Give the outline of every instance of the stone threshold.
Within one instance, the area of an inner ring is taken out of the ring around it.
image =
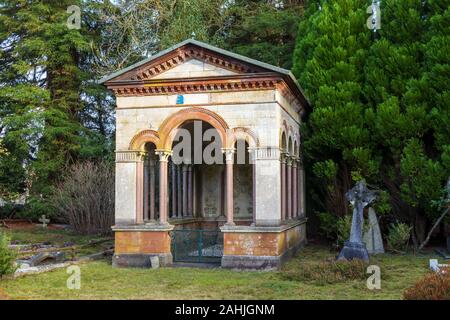
[[[174,226],[170,224],[166,224],[148,223],[149,224],[131,225],[118,225],[112,226],[112,231],[156,231],[154,232],[163,231],[170,231],[174,229]]]
[[[231,226],[227,225],[220,227],[222,232],[233,233],[280,233],[306,223],[308,218],[302,218],[298,220],[290,220],[285,222],[285,224],[278,226]]]

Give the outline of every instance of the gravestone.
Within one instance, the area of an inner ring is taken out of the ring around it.
[[[362,240],[363,222],[364,222],[363,211],[364,207],[371,203],[375,200],[375,194],[367,188],[364,180],[361,180],[350,190],[346,193],[346,197],[353,207],[353,215],[350,236],[349,240],[345,241],[344,246],[337,258],[338,260],[345,259],[349,260],[356,259],[361,259],[365,261],[369,260],[368,252],[364,243]]]
[[[382,237],[380,229],[375,211],[371,206],[368,211],[369,229],[365,232],[363,241],[366,245],[367,250],[369,254],[379,254],[384,253],[384,249]]]
[[[42,215],[40,219],[39,217],[39,221],[42,223],[42,227],[45,228],[47,227],[47,224],[51,221],[44,215]]]

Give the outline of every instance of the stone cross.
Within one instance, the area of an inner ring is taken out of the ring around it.
[[[384,248],[383,244],[382,237],[376,214],[373,208],[369,206],[368,213],[369,228],[364,234],[364,242],[369,254],[377,254],[384,253]]]
[[[353,215],[350,235],[350,239],[344,243],[344,247],[338,257],[338,259],[344,259],[351,260],[355,258],[362,259],[368,261],[368,255],[366,247],[362,240],[363,226],[364,222],[363,213],[364,207],[373,202],[376,198],[375,193],[367,189],[365,181],[361,180],[350,190],[346,193],[346,197],[353,207]]]
[[[51,222],[50,221],[50,219],[47,219],[45,215],[42,215],[40,219],[39,217],[39,221],[42,223],[42,227],[45,228],[47,227],[47,223]]]

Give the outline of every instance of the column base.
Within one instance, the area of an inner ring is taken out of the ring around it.
[[[302,242],[284,252],[281,256],[259,256],[237,255],[227,255],[222,257],[221,264],[222,268],[225,268],[239,270],[278,270],[291,258],[302,248],[306,245]]]
[[[222,259],[222,267],[226,268],[242,270],[267,270],[278,269],[302,247],[306,244],[306,219],[299,221],[294,221],[287,225],[272,227],[246,226],[224,226],[220,228],[224,235],[224,253]]]
[[[138,267],[147,268],[151,267],[150,257],[158,256],[160,266],[166,266],[172,264],[171,243],[171,238],[169,233],[174,227],[166,223],[165,225],[157,224],[141,225],[117,226],[112,227],[115,234],[115,251],[112,261],[113,267]]]

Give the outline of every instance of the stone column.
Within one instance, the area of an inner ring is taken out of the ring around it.
[[[182,195],[183,193],[182,202],[182,216],[185,217],[188,215],[187,212],[187,203],[188,199],[187,186],[187,165],[185,164],[183,164],[183,174],[182,181],[183,179]]]
[[[188,181],[188,185],[187,189],[188,193],[188,216],[193,216],[193,202],[192,204],[193,196],[193,165],[188,165],[187,171]]]
[[[281,181],[281,219],[283,222],[286,218],[286,157],[284,153],[280,153],[280,161]]]
[[[172,195],[171,200],[172,198],[171,218],[176,218],[177,216],[177,203],[176,184],[176,167],[174,163],[172,161],[171,164],[171,189]]]
[[[297,197],[298,201],[297,206],[297,216],[300,217],[301,217],[301,209],[302,203],[301,194],[302,190],[301,179],[301,164],[299,160],[297,163],[297,178],[298,182],[297,193]]]
[[[256,197],[255,199],[256,193],[256,157],[257,149],[255,148],[249,148],[249,155],[250,163],[252,166],[252,220],[253,220],[251,225],[254,226],[256,225]]]
[[[303,166],[303,164],[300,169],[300,187],[301,185],[300,195],[299,193],[301,203],[300,210],[300,216],[303,217],[305,216],[306,205],[305,194],[305,174]]]
[[[292,199],[293,197],[292,217],[294,218],[298,217],[298,185],[297,166],[297,162],[296,158],[294,158],[292,164]]]
[[[144,160],[144,173],[143,192],[144,192],[143,199],[143,217],[144,221],[149,219],[149,162],[147,156]]]
[[[182,218],[182,165],[180,164],[178,165],[177,166],[177,208],[178,218]]]
[[[160,171],[159,182],[159,200],[160,216],[159,220],[160,224],[167,224],[168,210],[167,206],[168,202],[168,197],[167,193],[168,183],[167,184],[168,178],[168,159],[172,152],[168,150],[156,150],[156,152],[159,156]]]
[[[226,190],[225,194],[226,210],[226,215],[227,221],[226,225],[232,226],[235,225],[233,216],[234,212],[233,195],[233,172],[234,154],[235,150],[233,148],[227,149],[229,148],[224,148],[221,150],[225,153],[226,169]]]
[[[286,169],[286,179],[287,183],[286,190],[287,215],[287,219],[292,219],[292,157],[288,155],[287,160]]]
[[[137,156],[136,167],[136,219],[135,217],[136,224],[143,224],[144,222],[143,216],[144,208],[144,154],[140,152]]]
[[[156,161],[153,155],[149,155],[149,177],[150,183],[149,187],[150,199],[149,211],[150,215],[150,220],[155,220],[155,196],[156,192],[155,181],[155,171]]]

